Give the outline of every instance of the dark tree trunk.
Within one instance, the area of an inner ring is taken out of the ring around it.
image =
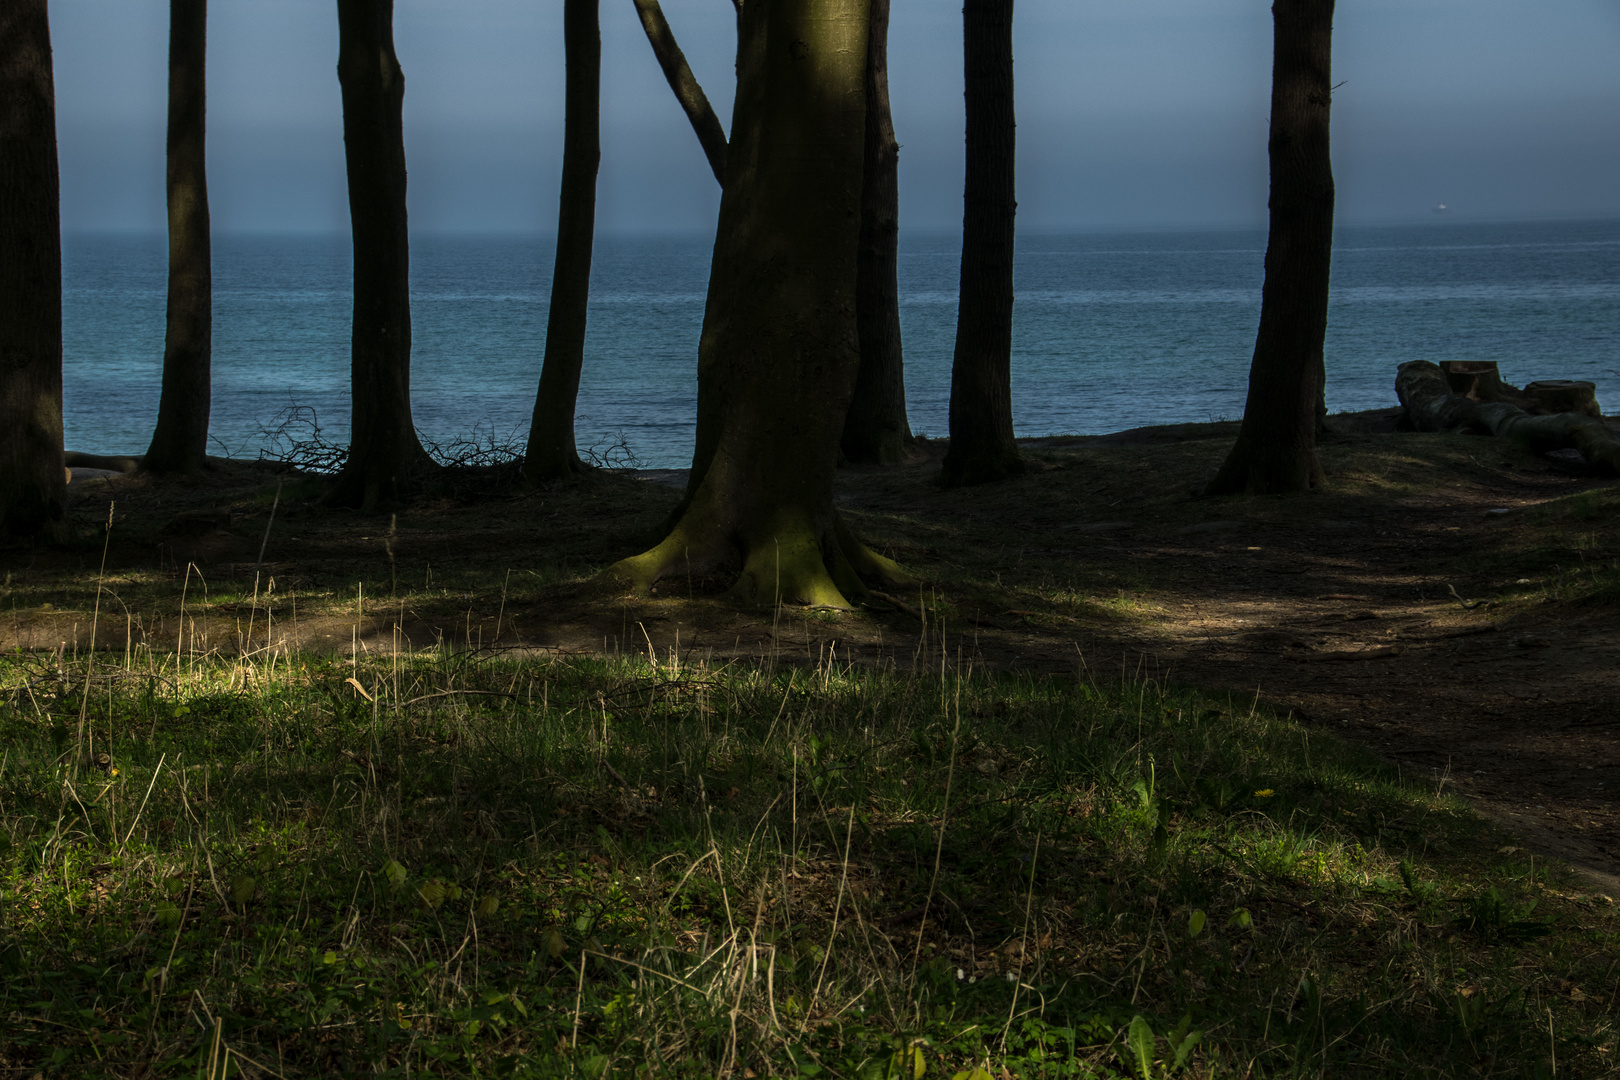
[[[703,576],[720,570],[741,571],[732,594],[746,601],[785,600],[842,607],[865,592],[864,579],[899,579],[899,570],[852,539],[831,501],[838,446],[859,362],[854,287],[860,219],[868,0],[772,0],[741,7],[736,105],[700,351],[697,447],[686,497],[668,536],[653,550],[614,565],[605,575],[644,592],[666,574]]]
[[[142,464],[153,472],[193,472],[204,467],[209,424],[211,384],[211,236],[205,165],[207,0],[171,0],[167,153],[167,187],[169,250],[167,322],[160,406],[155,432]]]
[[[371,509],[381,500],[411,490],[432,465],[415,432],[411,410],[409,379],[410,357],[409,262],[402,110],[405,83],[392,40],[392,0],[338,0],[340,48],[339,65],[353,248],[354,288],[352,339],[352,432],[348,458],[327,500],[334,503]]]
[[[717,181],[724,185],[727,140],[725,131],[678,45],[657,0],[633,0],[649,42],[670,86],[693,128]]]
[[[996,481],[1024,471],[1024,462],[1015,442],[1011,413],[1010,368],[1015,230],[1015,132],[1012,39],[1013,0],[965,0],[963,11],[966,126],[966,167],[959,311],[949,411],[950,441],[941,476],[948,486]]]
[[[892,123],[887,72],[887,42],[890,0],[872,0],[865,79],[866,107],[860,236],[857,260],[856,311],[860,358],[856,386],[840,444],[846,460],[853,463],[892,464],[899,462],[912,438],[906,411],[901,330],[898,312],[897,258],[898,238],[898,145]]]
[[[560,478],[582,469],[575,444],[575,410],[584,357],[593,241],[597,175],[600,158],[600,38],[597,0],[564,0],[564,31],[566,62],[565,139],[559,207],[559,223],[543,365],[524,462],[524,475],[534,481]]]
[[[1324,358],[1335,192],[1330,159],[1331,45],[1334,0],[1276,0],[1274,7],[1274,61],[1269,146],[1271,180],[1270,227],[1260,323],[1252,361],[1246,409],[1237,442],[1208,488],[1208,494],[1270,494],[1305,490],[1324,481],[1316,449],[1318,414],[1325,378]]]
[[[62,336],[59,183],[51,48],[46,0],[8,0],[0,6],[0,535],[54,541],[66,539],[62,409]]]

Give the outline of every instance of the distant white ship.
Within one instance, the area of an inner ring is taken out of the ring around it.
[[[1447,205],[1443,202],[1439,202],[1434,208],[1434,212],[1439,213],[1447,212]]]

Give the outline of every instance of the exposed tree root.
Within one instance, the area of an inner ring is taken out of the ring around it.
[[[860,543],[836,517],[831,528],[816,529],[809,520],[788,520],[751,542],[732,530],[695,528],[689,517],[676,525],[665,539],[649,551],[618,562],[604,571],[601,577],[640,596],[650,593],[660,580],[709,576],[721,572],[738,572],[726,596],[745,604],[771,605],[779,602],[847,610],[869,597],[873,585],[901,588],[915,583],[897,564]]]

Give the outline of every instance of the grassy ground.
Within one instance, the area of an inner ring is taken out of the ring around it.
[[[1620,919],[1611,905],[1483,825],[1431,779],[1388,768],[1352,746],[1238,701],[1127,678],[975,671],[919,650],[914,668],[782,663],[779,655],[714,667],[645,658],[540,657],[446,647],[344,660],[279,651],[180,658],[136,644],[125,654],[13,653],[0,660],[0,1062],[12,1075],[113,1076],[1027,1076],[1601,1076],[1616,1073],[1615,972]]]

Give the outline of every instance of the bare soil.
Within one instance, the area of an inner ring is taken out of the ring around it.
[[[319,480],[278,477],[258,467],[224,463],[200,480],[161,480],[137,474],[82,476],[70,490],[85,541],[67,552],[4,551],[0,647],[68,651],[96,644],[132,655],[213,648],[267,659],[285,647],[383,650],[443,643],[523,653],[649,652],[660,664],[759,659],[932,667],[955,662],[1099,679],[1150,677],[1229,692],[1238,708],[1265,702],[1465,795],[1534,851],[1565,858],[1620,897],[1620,489],[1569,455],[1537,456],[1496,439],[1397,433],[1393,410],[1339,417],[1323,451],[1330,487],[1288,498],[1195,498],[1235,436],[1236,424],[1205,424],[1023,442],[1034,470],[1009,484],[948,491],[935,483],[944,444],[926,444],[913,465],[841,473],[838,500],[860,534],[920,577],[914,592],[857,612],[741,609],[710,595],[722,581],[668,580],[652,598],[605,595],[589,575],[653,542],[682,474],[602,475],[536,492],[426,496],[388,516],[318,508]],[[104,571],[100,569],[110,502],[113,522]]]

